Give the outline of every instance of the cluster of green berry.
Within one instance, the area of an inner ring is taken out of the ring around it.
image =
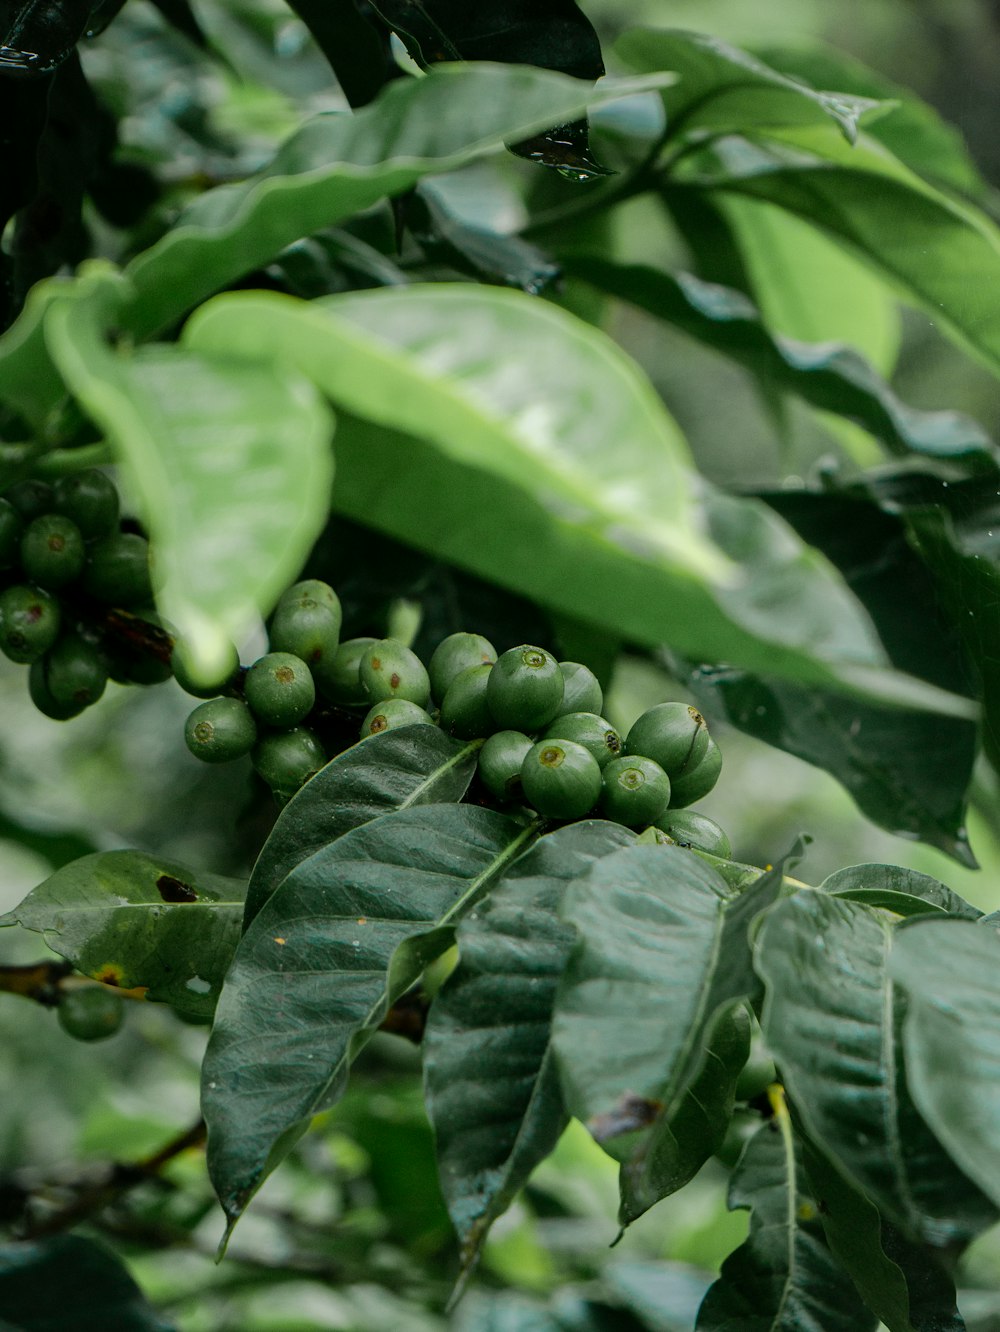
[[[0,649],[10,660],[29,665],[29,693],[38,710],[59,721],[74,717],[102,696],[109,678],[130,681],[131,657],[118,651],[107,620],[108,610],[149,606],[152,597],[148,541],[138,533],[121,530],[119,496],[113,482],[100,470],[90,469],[60,478],[54,484],[38,479],[23,480],[8,488],[0,499]]]

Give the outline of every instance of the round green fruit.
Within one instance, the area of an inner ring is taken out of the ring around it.
[[[434,724],[430,716],[421,706],[404,699],[389,699],[374,705],[366,716],[362,724],[360,734],[362,739],[389,730],[416,724]]]
[[[30,664],[28,678],[28,690],[30,699],[39,712],[52,720],[65,721],[80,715],[85,709],[85,704],[61,703],[54,698],[48,686],[46,675],[46,658],[42,657]]]
[[[96,543],[90,548],[83,574],[83,587],[88,594],[110,605],[122,607],[146,605],[152,600],[152,587],[149,562],[149,542],[143,537],[134,533],[117,533]]]
[[[244,681],[244,695],[247,703],[257,718],[268,725],[280,728],[293,728],[308,715],[315,703],[316,692],[313,678],[306,663],[296,655],[285,652],[270,652],[250,666]]]
[[[269,629],[269,644],[273,651],[293,654],[306,662],[312,672],[322,669],[322,664],[333,659],[338,649],[341,623],[340,613],[321,601],[306,596],[292,600],[282,601],[274,612]]]
[[[339,597],[330,585],[320,579],[306,579],[291,585],[279,598],[278,606],[300,602],[313,602],[324,605],[336,615],[339,623],[342,616],[342,609]]]
[[[38,659],[53,646],[58,636],[61,617],[59,603],[51,594],[41,589],[16,584],[0,594],[0,648],[7,657],[16,662],[29,663]]]
[[[14,567],[19,562],[21,541],[24,531],[24,520],[15,507],[6,499],[0,498],[0,570]]]
[[[433,697],[440,703],[456,677],[464,671],[476,666],[495,663],[497,656],[495,648],[486,638],[478,634],[461,632],[450,635],[439,643],[431,657],[428,670]]]
[[[596,760],[588,750],[572,741],[542,740],[533,745],[525,757],[521,770],[521,782],[526,800],[542,815],[568,820],[581,818],[590,812],[601,794],[601,770]]]
[[[22,538],[20,551],[22,567],[27,578],[48,590],[57,590],[67,586],[79,578],[84,568],[85,550],[82,532],[72,520],[59,514],[45,514],[31,521]]]
[[[96,469],[89,469],[58,479],[54,485],[52,505],[55,512],[71,519],[79,528],[85,540],[94,540],[109,536],[117,529],[120,513],[120,503],[116,486],[106,474]]]
[[[192,711],[185,724],[185,741],[191,753],[205,762],[218,763],[234,760],[250,752],[257,740],[257,728],[250,710],[241,700],[233,698],[217,698],[201,704]]]
[[[326,698],[335,703],[351,706],[366,704],[368,700],[360,681],[360,662],[367,650],[377,641],[370,637],[358,637],[341,642],[331,660],[322,660],[314,671],[317,686]]]
[[[256,745],[251,755],[254,768],[270,788],[280,804],[286,804],[303,784],[326,764],[326,754],[317,736],[309,728],[298,727],[291,730],[267,736]]]
[[[489,679],[487,696],[491,713],[498,727],[534,733],[549,724],[560,711],[565,691],[564,677],[555,658],[543,649],[532,645],[520,645],[502,654],[493,667]]]
[[[59,1024],[66,1033],[75,1039],[83,1041],[95,1041],[110,1037],[120,1029],[124,1019],[124,1000],[118,995],[100,984],[73,986],[61,993],[57,1013]]]
[[[591,713],[600,715],[603,709],[604,698],[601,686],[595,675],[585,666],[578,662],[560,661],[559,667],[564,679],[564,694],[559,715],[574,713]]]
[[[372,643],[361,658],[359,673],[361,685],[368,700],[374,704],[388,699],[403,698],[424,707],[430,699],[430,684],[427,671],[419,657],[409,648],[393,639],[381,639]]]
[[[43,667],[46,686],[50,695],[58,705],[81,710],[97,702],[104,692],[108,678],[106,657],[98,648],[75,634],[67,634],[61,638],[37,665]]]
[[[652,758],[672,779],[700,762],[708,747],[709,733],[703,717],[696,709],[680,702],[667,702],[653,707],[639,717],[628,733],[625,744],[625,754]]]
[[[667,809],[671,791],[670,779],[659,764],[645,756],[624,756],[611,761],[603,770],[602,811],[609,819],[629,827],[642,827],[658,821]]]
[[[462,671],[455,677],[442,700],[439,717],[441,728],[449,734],[461,739],[481,738],[495,730],[495,723],[488,702],[488,684],[494,667],[489,663],[482,663]]]
[[[588,749],[602,768],[622,754],[623,744],[621,736],[603,717],[591,712],[576,712],[558,716],[547,728],[544,738],[572,740]]]
[[[532,740],[520,732],[507,730],[494,733],[487,739],[480,752],[478,762],[478,776],[485,788],[499,801],[507,802],[517,798],[520,793],[520,774],[525,759],[532,746]]]
[[[722,754],[715,741],[710,738],[704,755],[698,764],[673,780],[671,795],[671,808],[681,808],[692,804],[708,795],[716,784],[722,768]]]
[[[678,845],[703,851],[724,859],[731,859],[732,847],[728,836],[718,823],[701,813],[680,808],[669,808],[666,813],[657,820],[656,826],[671,838]]]
[[[187,693],[194,697],[206,699],[218,696],[231,684],[239,669],[239,654],[234,644],[228,644],[226,663],[208,679],[193,674],[188,651],[184,641],[178,638],[174,643],[170,663],[171,670],[179,686]]]
[[[27,523],[52,510],[54,497],[52,485],[38,479],[26,479],[11,486],[4,491],[4,498],[12,504]]]

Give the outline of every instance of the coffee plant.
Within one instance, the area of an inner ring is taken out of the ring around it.
[[[13,1024],[48,1009],[55,1038],[134,1052],[132,1096],[157,1109],[156,1059],[201,1061],[201,1120],[146,1147],[123,1140],[111,1173],[25,1170],[12,1137],[0,1158],[0,1327],[18,1328],[379,1327],[646,1332],[939,1332],[1000,1326],[966,1252],[1000,1221],[1000,923],[932,876],[894,864],[855,864],[809,884],[798,877],[808,837],[749,855],[705,800],[727,784],[726,743],[740,731],[830,773],[871,823],[975,868],[966,822],[971,801],[996,825],[1000,740],[1000,448],[972,415],[906,402],[891,381],[898,304],[923,313],[982,375],[1000,376],[1000,241],[996,198],[952,129],[916,96],[828,47],[750,51],[677,27],[638,27],[652,6],[513,0],[466,6],[438,0],[1,1],[0,650],[21,676],[10,728],[76,728],[130,689],[185,690],[186,718],[145,748],[166,809],[180,786],[230,793],[227,855],[185,864],[163,843],[42,834],[4,812],[3,836],[46,854],[54,869],[1,918],[2,940],[34,938],[34,959],[0,953],[0,1013]],[[560,1208],[534,1182],[566,1141],[615,1162],[619,1197],[586,1241],[608,1244],[706,1169],[729,1172],[729,1208],[747,1221],[717,1273],[662,1259],[556,1264],[540,1276],[488,1260],[513,1218]],[[203,1221],[231,1251],[187,1322],[143,1263],[151,1252],[190,1253]],[[244,1286],[310,1279],[341,1302],[312,1317],[289,1296],[258,1316],[223,1312],[227,1265]],[[682,427],[672,413],[678,347],[714,385]],[[4,1096],[46,1099],[65,1079],[45,1037],[32,1076]],[[657,699],[622,706],[621,670],[639,660],[661,685]],[[278,1246],[252,1238],[277,1218],[288,1223]],[[730,432],[726,470],[711,443]]]

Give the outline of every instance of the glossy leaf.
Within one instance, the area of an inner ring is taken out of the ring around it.
[[[891,1332],[964,1332],[965,1324],[957,1310],[954,1283],[929,1247],[909,1241],[881,1215],[864,1193],[850,1184],[815,1144],[800,1144],[808,1182],[829,1247],[849,1276],[867,1305]]]
[[[70,862],[39,885],[9,915],[24,927],[42,934],[47,944],[86,975],[124,989],[146,988],[148,999],[165,1003],[191,1016],[211,1016],[239,939],[246,884],[241,880],[220,877],[137,851],[112,851],[88,855]]]
[[[394,80],[374,103],[353,115],[329,114],[308,122],[282,147],[269,168],[247,181],[214,189],[192,204],[163,239],[137,257],[126,269],[138,293],[127,318],[129,329],[143,337],[168,327],[201,300],[274,257],[286,245],[317,230],[332,226],[386,198],[401,194],[425,175],[448,171],[501,148],[503,140],[523,137],[550,124],[573,119],[587,107],[663,83],[661,79],[606,81],[596,93],[581,82],[547,70],[478,63],[437,68],[427,78]]]
[[[127,283],[103,267],[94,267],[45,312],[45,337],[53,355],[79,401],[107,433],[120,459],[128,487],[138,499],[153,548],[157,606],[189,643],[193,668],[210,676],[228,660],[232,640],[241,641],[294,578],[327,517],[333,467],[328,444],[333,424],[328,410],[308,382],[287,369],[264,375],[242,361],[187,352],[166,344],[140,348],[131,355],[118,354],[107,346],[107,331],[117,315]]]
[[[0,1248],[0,1325],[12,1332],[58,1332],[67,1326],[69,1300],[72,1305],[71,1324],[79,1332],[94,1332],[114,1326],[116,1332],[172,1332],[174,1325],[164,1320],[148,1302],[120,1259],[110,1249],[91,1239],[73,1235],[60,1235],[39,1241],[4,1244]]]
[[[851,418],[903,457],[911,451],[939,456],[1000,457],[997,447],[976,422],[953,411],[925,412],[905,405],[866,360],[850,347],[828,342],[809,344],[770,333],[753,303],[744,294],[684,273],[673,275],[646,265],[623,265],[596,254],[571,254],[563,261],[566,272],[651,313],[742,364],[768,386],[787,390],[815,407]]]
[[[925,919],[910,922],[899,930],[891,962],[891,977],[906,991],[908,1003],[902,1032],[908,1085],[919,1110],[955,1160],[1000,1208],[1000,965],[1000,935],[995,928],[978,926],[968,921]]]
[[[602,334],[553,307],[504,290],[437,284],[359,293],[305,306],[284,296],[246,293],[218,297],[195,314],[184,333],[187,347],[261,358],[280,356],[312,377],[342,409],[337,435],[337,510],[560,610],[649,645],[668,640],[704,660],[750,661],[796,678],[963,713],[973,706],[878,669],[881,653],[868,623],[823,560],[795,541],[757,505],[701,488],[700,507],[685,443],[648,384]]]
[[[52,72],[69,57],[84,32],[92,11],[100,7],[91,0],[61,0],[59,4],[41,3],[36,0],[7,0],[0,15],[0,74],[36,76]]]
[[[777,899],[782,883],[778,870],[763,876],[743,893],[734,894],[719,875],[687,850],[670,846],[637,846],[601,860],[567,890],[561,910],[580,937],[560,982],[553,1025],[553,1039],[568,1107],[616,1156],[615,1133],[642,1126],[629,1123],[629,1108],[636,1100],[648,1104],[647,1125],[660,1116],[670,1122],[704,1063],[711,1033],[720,1014],[756,992],[747,931],[757,915]],[[623,1150],[631,1156],[632,1141]]]
[[[351,1059],[376,1028],[392,1004],[452,942],[456,923],[531,844],[537,829],[497,813],[466,805],[435,805],[386,814],[347,833],[297,866],[262,908],[242,940],[223,989],[203,1069],[202,1104],[209,1131],[209,1171],[231,1226],[305,1122],[341,1095]]]
[[[583,821],[546,835],[514,866],[481,907],[463,919],[456,934],[461,959],[431,1007],[423,1043],[426,1104],[435,1132],[442,1190],[462,1246],[464,1266],[472,1263],[493,1221],[508,1207],[536,1164],[552,1150],[567,1121],[551,1050],[551,1019],[556,986],[573,945],[574,931],[558,917],[558,903],[567,886],[601,858],[633,842],[634,836],[616,824]]]
[[[908,1092],[897,1040],[904,1004],[889,975],[895,936],[886,916],[862,904],[804,891],[769,912],[756,939],[755,959],[766,989],[761,1024],[765,1040],[810,1139],[820,1145],[855,1186],[859,1188],[911,1238],[939,1248],[951,1243],[965,1243],[996,1219],[996,1209],[971,1180],[960,1172],[920,1115]]]
[[[390,810],[461,800],[472,778],[478,753],[478,743],[455,741],[437,728],[421,725],[383,732],[340,753],[303,787],[283,809],[254,866],[247,893],[244,928],[248,927],[268,898],[297,865],[347,832]]]
[[[928,875],[904,867],[882,864],[861,864],[842,869],[829,876],[821,885],[822,890],[835,896],[892,911],[902,916],[950,914],[973,920],[981,919],[983,913],[941,882]]]
[[[870,113],[882,113],[879,103],[869,98],[815,90],[801,80],[789,78],[749,53],[708,34],[636,27],[625,34],[616,45],[616,54],[636,71],[672,70],[679,75],[677,84],[663,92],[669,137],[674,140],[682,135],[697,136],[707,129],[715,132],[759,126],[793,125],[832,121],[850,144],[856,140],[859,125]]]
[[[751,1209],[750,1233],[747,1241],[724,1262],[719,1280],[710,1288],[698,1313],[697,1332],[825,1332],[873,1332],[879,1320],[861,1302],[854,1287],[827,1247],[815,1204],[808,1188],[785,1111],[772,1123],[764,1124],[748,1143],[733,1174],[729,1194],[729,1207]]]
[[[386,34],[381,33],[364,17],[353,0],[290,0],[290,7],[305,24],[331,66],[350,105],[356,108],[372,102],[394,72]]]

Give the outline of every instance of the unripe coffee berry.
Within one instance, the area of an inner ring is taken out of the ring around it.
[[[331,660],[322,660],[314,670],[314,678],[322,694],[332,702],[350,706],[367,704],[368,700],[360,681],[360,662],[366,651],[376,640],[369,637],[359,637],[341,642]]]
[[[30,478],[16,483],[5,490],[4,498],[14,506],[26,523],[52,510],[53,506],[54,494],[52,486],[40,479]]]
[[[95,1041],[110,1037],[120,1029],[124,1018],[124,1002],[120,996],[102,986],[96,984],[74,987],[61,994],[57,1012],[58,1021],[63,1030],[75,1039],[83,1041]]]
[[[389,699],[374,705],[364,719],[360,733],[362,739],[385,731],[416,724],[433,724],[432,718],[422,707],[405,699]]]
[[[657,821],[667,810],[671,789],[670,779],[659,764],[644,756],[623,756],[610,762],[603,771],[603,789],[601,795],[601,808],[606,817],[629,827],[644,827]]]
[[[585,666],[578,662],[560,661],[559,667],[564,679],[564,695],[559,715],[571,713],[591,713],[600,715],[603,709],[603,690],[595,675]]]
[[[104,692],[108,677],[106,658],[97,647],[74,634],[69,634],[60,638],[38,665],[44,669],[45,682],[49,693],[57,705],[74,708],[79,711],[97,702]]]
[[[477,634],[460,632],[450,635],[440,642],[431,657],[428,670],[433,697],[440,703],[454,680],[461,672],[483,664],[493,664],[497,659],[496,650],[487,639]]]
[[[305,662],[314,673],[324,661],[332,661],[339,645],[341,617],[326,604],[309,598],[281,602],[275,611],[268,630],[270,648],[274,651],[294,654]]]
[[[292,585],[280,596],[278,605],[301,602],[314,602],[324,605],[336,615],[339,622],[342,617],[342,609],[340,600],[334,589],[324,581],[317,579],[305,579]]]
[[[442,701],[440,711],[440,725],[443,730],[459,739],[472,739],[488,735],[496,728],[488,702],[488,683],[494,667],[489,663],[482,663],[462,671],[454,678]]]
[[[544,738],[572,740],[588,749],[602,768],[622,754],[623,744],[621,736],[604,718],[590,712],[578,712],[558,716],[547,728]]]
[[[193,675],[186,646],[183,640],[177,639],[174,643],[170,662],[171,670],[178,684],[186,693],[199,698],[213,698],[223,692],[235,677],[239,667],[239,656],[235,645],[229,643],[227,651],[227,658],[223,666],[209,678]]]
[[[521,784],[526,800],[540,813],[549,817],[568,820],[581,818],[592,810],[601,792],[601,769],[587,749],[571,741],[543,740],[532,746],[525,757],[521,771]]]
[[[234,760],[250,752],[257,740],[257,728],[250,710],[241,700],[233,698],[215,698],[196,707],[188,717],[185,727],[185,741],[191,753],[205,762],[218,763]]]
[[[710,793],[716,784],[722,768],[722,752],[714,741],[709,739],[708,746],[700,762],[674,779],[672,783],[671,796],[671,808],[681,808],[694,803]]]
[[[256,745],[251,756],[254,768],[270,788],[279,804],[287,803],[306,781],[326,764],[326,754],[317,736],[309,728],[298,727],[291,730],[267,736]]]
[[[84,569],[85,555],[84,540],[79,528],[71,519],[57,514],[45,514],[33,520],[28,526],[22,538],[20,551],[22,567],[27,578],[41,586],[51,590],[63,588],[78,579]]]
[[[555,658],[543,649],[532,645],[522,645],[503,653],[492,668],[488,684],[487,696],[491,712],[498,727],[529,732],[537,731],[552,721],[559,711],[564,697],[564,677]]]
[[[153,596],[149,562],[149,542],[143,537],[134,533],[117,533],[96,543],[90,548],[83,574],[83,586],[88,594],[112,606],[125,607],[148,604]]]
[[[58,601],[47,591],[22,585],[15,585],[0,593],[0,648],[7,657],[16,662],[29,663],[36,660],[52,647],[58,637],[61,615]]]
[[[655,825],[678,845],[706,852],[724,859],[732,859],[732,849],[729,837],[718,823],[702,813],[685,809],[669,808]]]
[[[261,658],[250,667],[244,680],[244,695],[255,716],[270,727],[289,728],[295,726],[308,715],[315,703],[315,685],[307,664],[294,654],[283,652],[271,652]]]
[[[383,639],[373,642],[362,656],[359,669],[360,682],[367,698],[372,704],[391,698],[404,698],[423,707],[430,699],[430,685],[427,671],[420,659],[411,649],[393,639]]]
[[[95,468],[59,478],[53,488],[52,507],[54,511],[71,519],[79,528],[85,540],[96,540],[116,532],[120,511],[119,495],[114,484],[106,474]]]
[[[520,775],[525,758],[532,747],[532,740],[520,732],[507,730],[494,733],[488,738],[480,751],[477,770],[479,779],[487,790],[499,801],[506,802],[519,797],[521,788]]]
[[[653,707],[639,717],[628,733],[625,744],[625,754],[649,757],[659,764],[671,779],[699,763],[708,748],[709,734],[703,717],[696,709],[680,702],[667,702]]]

